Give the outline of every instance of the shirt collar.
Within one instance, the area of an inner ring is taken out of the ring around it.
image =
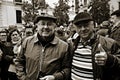
[[[93,33],[90,39],[85,42],[84,41],[83,43],[81,38],[79,42],[83,45],[86,46],[88,45],[92,45],[96,40],[98,36],[99,35],[97,35],[94,33]]]
[[[89,41],[95,37],[95,33],[94,35],[93,33],[89,40],[85,41],[87,42],[91,42]],[[83,42],[81,38],[79,42]]]
[[[37,43],[39,40],[37,36],[37,33],[33,35],[34,37],[34,43]]]

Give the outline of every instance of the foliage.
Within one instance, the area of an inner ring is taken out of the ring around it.
[[[91,3],[92,9],[90,11],[91,15],[92,14],[94,21],[98,23],[99,24],[104,21],[109,19],[110,14],[108,13],[110,13],[109,4],[108,5],[109,0],[92,0],[92,5]]]
[[[79,0],[75,0],[75,12],[78,13],[79,11],[80,5],[79,4]]]
[[[59,5],[57,6],[55,6],[54,13],[53,13],[56,18],[57,16],[57,24],[58,26],[66,24],[68,24],[69,20],[69,17],[67,13],[68,13],[68,10],[70,7],[67,3],[68,0],[62,1],[64,0],[59,0]]]
[[[38,15],[38,10],[42,8],[45,8],[49,5],[45,4],[45,0],[31,0],[31,2],[25,1],[23,3],[22,8],[23,12],[23,16],[22,19],[24,20],[25,24],[31,24],[29,23],[33,22],[34,18]]]

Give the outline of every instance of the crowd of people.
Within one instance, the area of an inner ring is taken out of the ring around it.
[[[10,25],[8,29],[2,29],[0,32],[0,80],[120,80],[120,10],[115,10],[111,15],[110,19],[107,21],[103,21],[100,26],[96,31],[92,16],[87,12],[81,12],[76,15],[73,21],[71,21],[67,27],[62,26],[58,27],[56,23],[56,17],[47,15],[37,16],[34,21],[35,26],[25,26],[25,29],[21,31],[18,30],[17,26],[13,25],[11,27]]]

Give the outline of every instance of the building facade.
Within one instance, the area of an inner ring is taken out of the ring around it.
[[[18,27],[22,27],[22,22],[23,24],[22,17],[22,12],[21,5],[22,7],[22,2],[26,0],[0,0],[0,29],[2,28],[6,28],[10,25],[17,25]],[[68,14],[70,18],[70,20],[72,20],[76,14],[76,9],[75,9],[77,6],[77,4],[79,8],[79,12],[85,11],[85,10],[89,11],[91,9],[87,7],[91,4],[89,3],[93,0],[69,0],[69,4],[71,7],[69,14]],[[110,0],[109,5],[110,3],[110,13],[111,13],[116,10],[119,9],[120,9],[120,0]],[[50,8],[49,10],[51,10]],[[47,3],[47,0],[46,1]]]
[[[92,7],[88,7],[90,4],[91,6],[92,0],[70,0],[70,4],[71,8],[69,14],[70,20],[72,20],[76,14],[76,12],[80,12],[87,11],[89,12]],[[109,6],[110,10],[110,14],[114,11],[120,9],[120,0],[110,0],[109,2],[110,8]]]
[[[19,27],[23,26],[22,25],[22,9],[21,8],[22,4],[22,0],[0,0],[0,29],[3,28],[8,28],[9,25],[17,25]]]
[[[114,11],[119,9],[120,11],[120,0],[110,0],[109,5],[110,3],[110,13],[112,13]]]

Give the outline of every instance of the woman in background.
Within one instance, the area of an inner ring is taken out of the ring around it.
[[[12,44],[12,48],[14,49],[12,49],[14,54],[11,54],[12,59],[11,57],[11,63],[8,70],[9,72],[9,76],[8,74],[9,80],[18,80],[16,74],[16,70],[15,63],[16,57],[19,53],[21,48],[21,35],[19,31],[17,30],[19,29],[12,29],[14,30],[10,31],[8,38],[8,40],[6,40]]]

